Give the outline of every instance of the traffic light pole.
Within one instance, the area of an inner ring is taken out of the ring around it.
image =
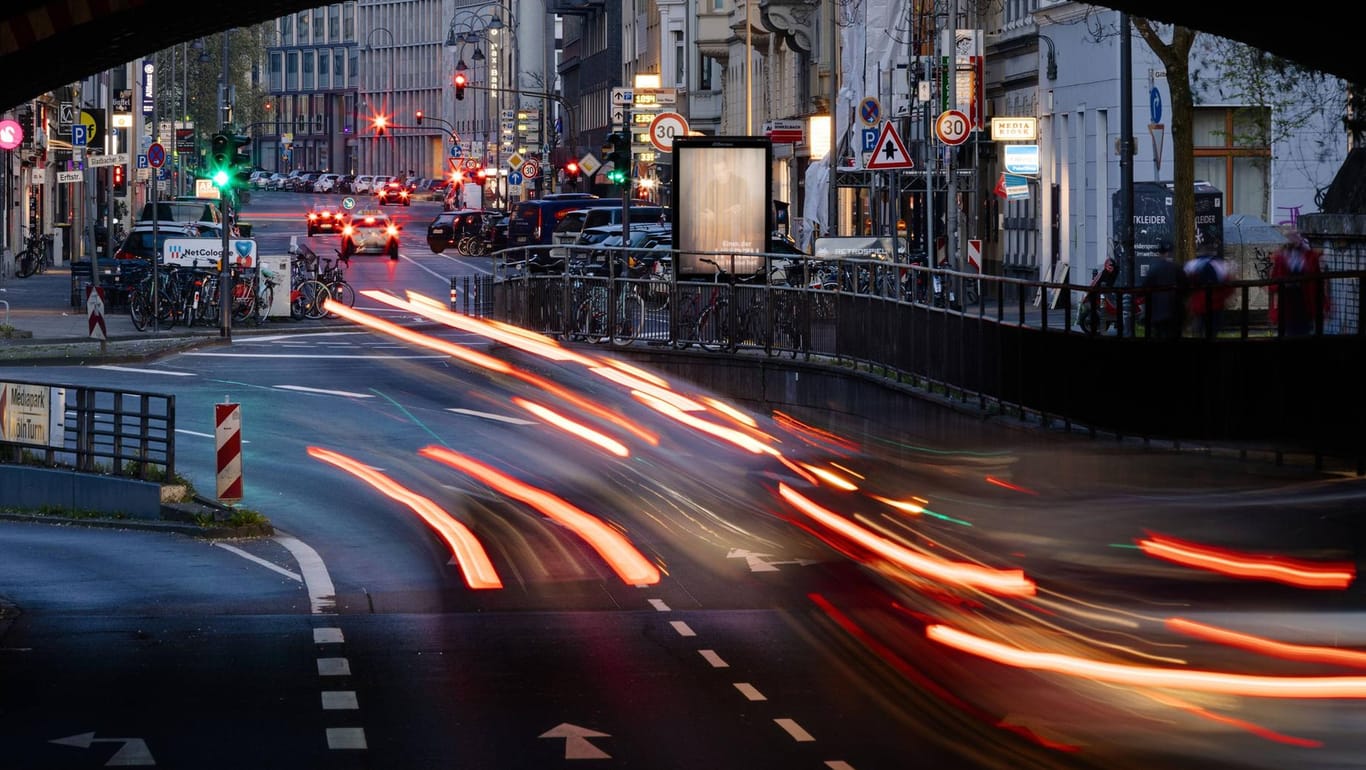
[[[623,170],[625,174],[624,184],[622,184],[622,248],[630,248],[630,205],[633,189],[633,184],[631,162],[631,138],[632,112],[631,105],[623,107],[623,124],[622,135],[624,139],[627,165]],[[618,146],[616,155],[620,155],[620,149]]]

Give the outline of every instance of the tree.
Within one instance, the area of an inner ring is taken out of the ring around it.
[[[1171,43],[1163,42],[1151,20],[1132,16],[1131,24],[1163,64],[1171,100],[1171,133],[1173,144],[1173,242],[1175,259],[1180,264],[1194,257],[1194,186],[1195,182],[1193,125],[1194,101],[1190,76],[1190,51],[1199,33],[1181,26],[1171,26]]]

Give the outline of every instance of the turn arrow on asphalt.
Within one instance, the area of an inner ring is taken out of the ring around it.
[[[590,743],[587,739],[598,737],[610,737],[610,735],[583,727],[567,723],[563,723],[538,736],[542,738],[562,738],[566,739],[565,754],[565,759],[601,759],[610,758],[610,755]]]

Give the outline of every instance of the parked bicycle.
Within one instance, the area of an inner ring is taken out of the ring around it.
[[[51,235],[39,235],[29,229],[24,249],[15,256],[15,276],[21,278],[26,278],[32,275],[44,272],[52,263],[50,252],[52,240]]]

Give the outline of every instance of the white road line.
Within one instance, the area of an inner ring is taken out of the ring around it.
[[[833,760],[825,762],[826,767],[832,770],[856,770],[853,766],[847,762],[838,760]]]
[[[373,394],[314,388],[302,386],[284,385],[275,385],[274,388],[293,391],[319,394],[340,396],[356,398],[374,398]]]
[[[215,439],[216,435],[212,434],[182,429],[177,428],[175,432],[181,434],[205,438]],[[242,439],[240,443],[244,445],[252,442],[246,439]]]
[[[308,341],[302,340],[297,334],[288,334],[264,336],[242,336],[240,340],[234,342],[247,343],[276,342],[281,341],[288,343],[308,344],[320,338],[340,336],[356,336],[369,335],[369,332],[351,331],[340,331],[338,332],[311,332],[307,334]]]
[[[726,668],[730,665],[715,652],[709,649],[699,650],[699,654],[714,668]]]
[[[329,627],[320,627],[314,629],[314,640],[315,644],[323,644],[344,643],[344,638],[341,628]]]
[[[196,372],[185,372],[166,370],[161,370],[137,368],[114,365],[98,365],[91,368],[124,372],[146,374],[152,374],[172,376],[197,376]]]
[[[733,685],[739,691],[750,701],[765,701],[768,699],[751,684],[743,682],[738,682]]]
[[[663,612],[670,611],[670,607],[661,599],[649,599],[649,603],[656,611]]]
[[[335,608],[335,589],[328,572],[321,558],[316,551],[306,544],[291,536],[278,533],[273,539],[292,553],[300,568],[306,589],[309,594],[312,614],[322,614]]]
[[[360,728],[327,728],[326,733],[328,748],[339,750],[367,749],[364,730]]]
[[[377,355],[355,354],[305,354],[291,353],[281,354],[259,353],[223,353],[203,351],[194,351],[181,354],[187,356],[238,358],[279,359],[334,359],[367,360],[426,359],[446,359],[450,356],[438,355]]]
[[[317,658],[317,667],[319,676],[349,676],[351,672],[348,659],[343,657],[333,657],[329,658]]]
[[[795,720],[786,718],[781,718],[773,720],[795,740],[799,742],[811,742],[816,739],[803,729]]]
[[[696,633],[688,626],[686,622],[680,621],[671,621],[670,624],[680,636],[689,637],[696,636]]]
[[[327,710],[359,710],[359,705],[355,691],[323,691],[321,695],[322,709]]]
[[[536,424],[534,421],[491,413],[461,408],[449,408],[446,410],[455,413],[478,417],[491,420],[523,425],[531,425]]]
[[[302,576],[296,573],[279,566],[236,547],[225,543],[215,542],[213,545],[228,551],[296,581],[302,582]]]

